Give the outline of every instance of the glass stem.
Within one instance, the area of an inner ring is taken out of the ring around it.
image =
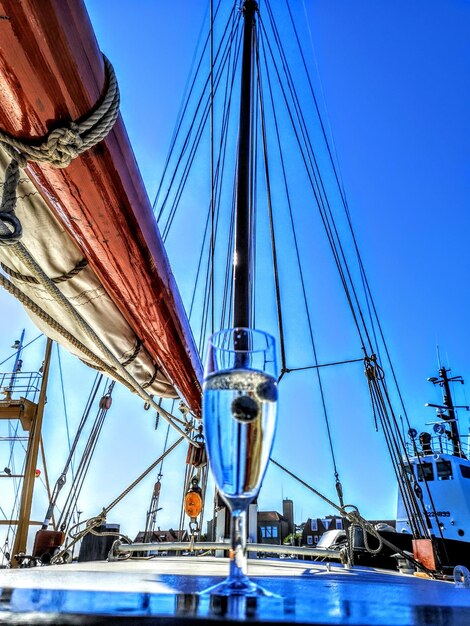
[[[230,571],[229,578],[234,579],[244,579],[247,575],[247,555],[246,546],[247,542],[246,525],[246,509],[238,509],[232,511],[231,520],[231,528]]]

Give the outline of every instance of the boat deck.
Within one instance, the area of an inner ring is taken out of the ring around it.
[[[210,622],[214,624],[234,621],[269,624],[361,625],[368,626],[468,626],[470,622],[470,590],[451,583],[401,575],[396,573],[357,567],[347,570],[343,566],[293,560],[252,560],[249,564],[249,574],[267,589],[277,594],[280,598],[216,598],[197,594],[225,577],[229,567],[226,559],[207,557],[160,557],[150,560],[131,560],[116,562],[97,562],[13,570],[0,570],[0,624],[161,624],[167,626]]]

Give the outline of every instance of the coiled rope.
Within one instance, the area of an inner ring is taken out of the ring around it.
[[[20,168],[24,168],[28,162],[46,163],[55,168],[66,168],[72,160],[104,139],[114,125],[119,113],[120,94],[114,70],[108,59],[103,54],[107,83],[107,90],[102,102],[81,122],[71,122],[66,125],[55,129],[38,142],[26,142],[18,139],[0,130],[0,144],[12,159],[6,170],[2,198],[0,206],[0,220],[4,223],[0,233],[0,244],[10,245],[20,241],[22,234],[22,228],[21,223],[14,213],[17,200],[17,190],[20,179]]]

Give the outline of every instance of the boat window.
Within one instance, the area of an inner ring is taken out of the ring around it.
[[[438,460],[436,463],[438,480],[446,480],[453,479],[452,465],[450,461],[446,460]]]
[[[423,463],[417,465],[418,475],[418,479],[420,482],[423,481],[423,476],[425,481],[430,481],[434,480],[434,475],[432,463],[421,462]]]
[[[470,478],[470,467],[467,465],[460,465],[460,470],[463,478]]]

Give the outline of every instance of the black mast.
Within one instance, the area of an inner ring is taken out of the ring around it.
[[[456,456],[462,457],[464,456],[462,452],[459,432],[449,383],[450,380],[462,380],[461,377],[457,377],[449,379],[447,375],[448,370],[442,367],[439,371],[439,375],[442,381],[441,385],[443,389],[443,403],[447,408],[447,414],[449,415],[442,414],[443,419],[449,422],[452,436],[453,449]]]
[[[251,309],[252,295],[251,291],[252,277],[251,261],[252,249],[252,204],[253,200],[252,185],[252,171],[253,97],[253,65],[255,38],[255,14],[258,8],[257,2],[253,0],[245,0],[242,9],[244,17],[244,29],[241,86],[238,151],[236,179],[236,200],[235,239],[233,263],[233,283],[234,289],[233,312],[233,327],[252,327],[252,313]]]
[[[459,376],[449,378],[447,374],[450,370],[443,367],[439,369],[439,379],[435,378],[427,379],[435,385],[437,384],[442,387],[443,393],[443,406],[429,404],[428,406],[433,406],[440,409],[446,409],[447,413],[439,413],[439,415],[444,421],[449,423],[450,429],[450,435],[452,442],[454,455],[459,457],[466,458],[462,450],[456,415],[449,383],[453,381],[457,381],[464,385],[463,377]],[[458,407],[461,408],[466,408],[468,411],[468,407]]]

